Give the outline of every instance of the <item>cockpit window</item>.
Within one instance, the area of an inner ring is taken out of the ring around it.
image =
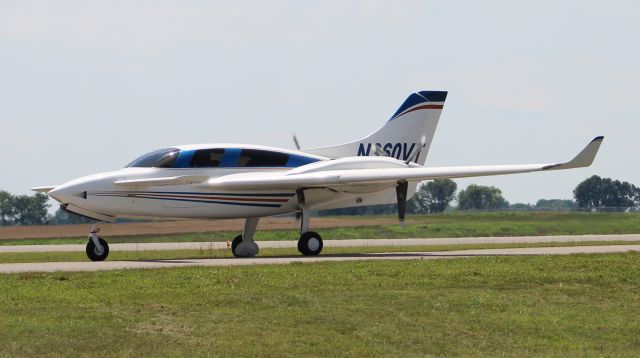
[[[168,168],[172,168],[174,165],[180,151],[175,148],[167,148],[152,152],[142,156],[128,164],[126,167],[147,167]]]
[[[218,167],[222,161],[224,154],[224,149],[219,148],[217,149],[209,149],[197,150],[193,155],[191,162],[191,167]]]
[[[277,151],[254,149],[227,148],[184,149],[170,148],[165,148],[143,155],[130,163],[125,167],[143,167],[166,168],[184,169],[191,168],[223,168],[246,167],[279,168],[292,168],[297,167],[318,161],[319,159],[314,158],[292,153],[284,153]]]
[[[289,155],[288,154],[269,151],[250,149],[243,149],[240,154],[237,164],[240,167],[285,167],[289,159]]]

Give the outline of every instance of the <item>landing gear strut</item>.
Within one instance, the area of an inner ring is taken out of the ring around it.
[[[232,241],[232,245],[231,247],[233,255],[237,257],[252,257],[257,255],[259,251],[258,245],[253,241],[253,237],[255,233],[259,218],[247,218],[244,225],[243,234],[238,236]]]
[[[109,253],[109,248],[108,243],[97,235],[99,231],[96,224],[94,224],[88,237],[89,240],[86,247],[86,253],[88,257],[91,261],[104,261],[108,257]]]
[[[311,212],[305,201],[305,198],[303,190],[297,190],[298,206],[301,212],[301,221],[300,236],[297,247],[299,252],[306,256],[314,256],[319,255],[323,248],[323,242],[321,237],[318,233],[308,230],[309,228]]]
[[[298,201],[298,207],[301,213],[301,218],[300,237],[297,246],[299,252],[306,256],[316,256],[323,250],[323,242],[321,236],[317,233],[309,230],[310,217],[311,211],[306,203],[303,189],[296,190]],[[247,218],[244,225],[243,234],[235,237],[231,244],[231,248],[232,252],[235,257],[252,257],[257,255],[259,251],[258,245],[252,240],[255,233],[259,218],[254,218]]]

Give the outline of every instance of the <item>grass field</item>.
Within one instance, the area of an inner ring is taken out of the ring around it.
[[[410,223],[404,227],[395,224],[318,229],[325,241],[331,239],[337,240],[344,239],[406,238],[410,237],[429,238],[483,236],[521,236],[544,235],[599,234],[617,234],[640,233],[640,213],[520,213],[491,212],[487,213],[458,213],[435,215],[409,216]],[[131,242],[155,242],[222,241],[232,240],[240,231],[213,231],[211,232],[185,233],[162,235],[132,235],[110,236],[106,232],[101,233],[110,243]],[[87,238],[69,237],[59,238],[25,239],[8,239],[0,240],[0,245],[51,244],[85,243]],[[296,230],[263,230],[256,233],[255,240],[297,240],[299,235]],[[372,221],[389,220],[389,216],[368,218]],[[360,223],[363,218],[359,218],[353,223]]]
[[[193,268],[117,271],[92,273],[16,274],[0,276],[0,355],[58,355],[153,356],[157,355],[364,356],[484,355],[607,356],[640,356],[640,253],[623,254],[522,257],[493,257],[430,261],[333,263],[221,268]]]

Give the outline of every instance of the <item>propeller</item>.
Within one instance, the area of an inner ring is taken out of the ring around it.
[[[405,222],[408,188],[408,180],[398,180],[396,187],[396,192],[398,211],[399,223],[402,228]],[[415,157],[414,162],[417,162],[421,151],[426,145],[426,137],[424,134],[421,138],[421,144],[416,153]],[[409,153],[408,158],[405,162],[407,165],[411,162],[412,154],[414,153]]]
[[[298,149],[296,150],[301,150],[301,147],[297,138],[294,132],[293,134],[293,139],[295,146]]]
[[[422,149],[423,148],[425,148],[426,144],[426,136],[424,135],[422,135],[420,144],[421,144],[416,153],[415,158],[413,161],[413,162],[417,162]],[[404,162],[408,165],[410,161],[411,163],[411,158],[413,153],[411,153],[408,155],[408,159]]]
[[[401,227],[405,225],[404,224],[406,213],[407,196],[408,188],[408,180],[401,180],[397,182],[396,191],[398,210],[399,223]]]
[[[389,157],[389,154],[385,151],[383,149],[381,145],[377,143],[375,145],[375,153],[377,156],[388,157]]]

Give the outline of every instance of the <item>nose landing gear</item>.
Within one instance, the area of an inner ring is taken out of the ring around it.
[[[86,247],[86,253],[88,257],[91,261],[104,261],[108,257],[109,253],[109,248],[108,243],[97,235],[99,231],[96,224],[94,224],[88,237],[89,240]]]

